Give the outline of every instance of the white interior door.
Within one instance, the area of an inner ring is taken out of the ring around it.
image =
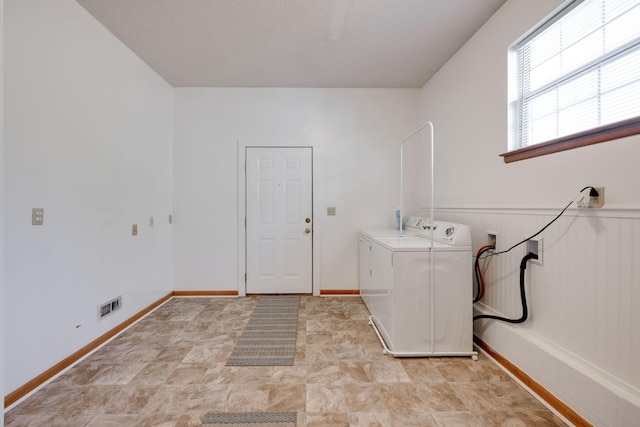
[[[259,294],[280,293],[312,293],[312,152],[310,147],[246,147],[246,268],[247,273],[246,286],[247,293]]]

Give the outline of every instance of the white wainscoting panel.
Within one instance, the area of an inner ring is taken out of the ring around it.
[[[562,362],[573,372],[569,374],[559,369],[545,375],[545,366],[539,366],[525,354],[502,354],[596,425],[616,425],[629,417],[640,416],[640,272],[640,210],[587,210],[569,209],[537,238],[543,238],[543,265],[528,262],[525,278],[529,317],[524,324],[514,325],[484,319],[475,323],[475,334],[498,350],[510,348],[493,332],[499,328],[508,329],[510,334],[519,335]],[[436,219],[464,223],[471,227],[474,252],[487,243],[487,231],[497,232],[497,250],[501,251],[537,232],[556,216],[561,209],[452,209],[437,209]],[[476,304],[477,312],[498,314],[512,318],[520,318],[519,266],[527,248],[525,243],[502,255],[494,256],[482,261],[486,290],[482,304]],[[581,375],[597,384],[591,393],[581,389],[575,375]],[[604,409],[604,401],[611,402],[610,393],[618,398],[618,407]],[[528,372],[523,366],[530,366],[533,372]]]

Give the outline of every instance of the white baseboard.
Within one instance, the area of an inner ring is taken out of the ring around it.
[[[640,391],[561,348],[520,325],[513,325],[494,320],[480,320],[475,322],[475,335],[494,350],[526,374],[533,380],[591,424],[605,427],[640,426]],[[489,314],[483,310],[475,314]]]

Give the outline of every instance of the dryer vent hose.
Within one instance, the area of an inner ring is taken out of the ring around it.
[[[524,279],[527,262],[531,259],[538,259],[538,256],[531,252],[526,255],[523,258],[520,265],[520,289],[522,308],[522,316],[517,319],[511,319],[499,316],[489,315],[480,315],[474,316],[473,320],[484,319],[482,318],[498,320],[510,323],[521,323],[525,322],[528,316],[528,311],[526,299],[525,288],[525,281]]]

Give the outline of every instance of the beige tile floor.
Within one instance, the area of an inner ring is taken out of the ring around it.
[[[563,426],[562,422],[482,354],[476,363],[469,358],[439,358],[397,359],[382,354],[381,347],[367,320],[369,313],[359,297],[303,297],[301,298],[295,365],[282,367],[226,367],[225,363],[251,314],[258,298],[174,298],[87,358],[5,414],[5,426],[164,426],[168,427],[199,426],[207,412],[295,411],[299,414],[297,426]]]

